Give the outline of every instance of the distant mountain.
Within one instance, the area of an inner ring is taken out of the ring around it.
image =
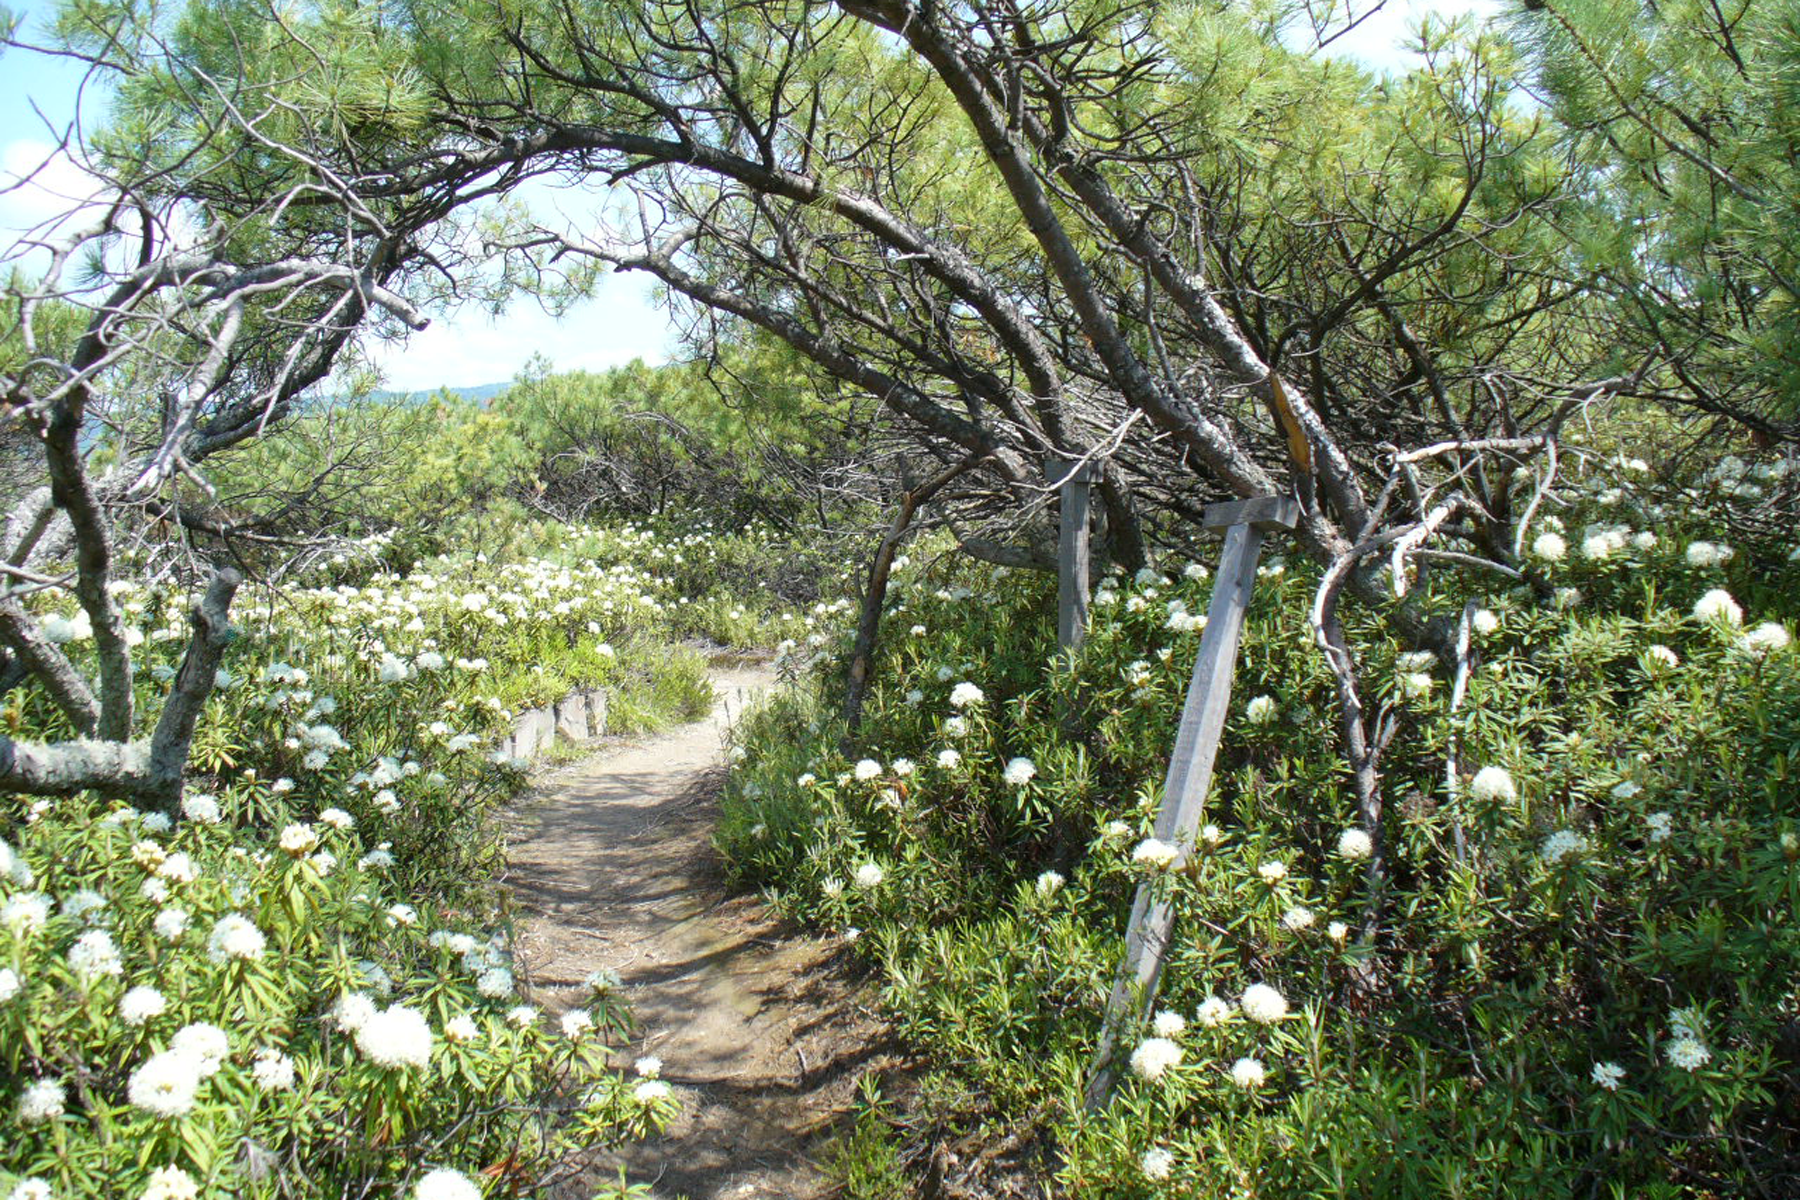
[[[472,401],[486,409],[493,398],[512,387],[511,380],[470,387],[450,387],[443,389],[465,400]],[[434,388],[416,391],[402,391],[380,390],[369,393],[369,400],[400,402],[428,400],[436,396],[440,389]]]

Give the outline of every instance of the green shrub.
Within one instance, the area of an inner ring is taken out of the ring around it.
[[[280,593],[245,588],[234,618],[241,630],[198,730],[184,810],[146,814],[81,797],[53,802],[15,798],[0,809],[0,1196],[35,1178],[59,1195],[182,1196],[190,1184],[210,1195],[405,1195],[432,1170],[453,1170],[498,1195],[531,1192],[551,1163],[658,1128],[674,1111],[664,1086],[607,1071],[604,1060],[630,1020],[603,980],[581,1019],[554,1031],[515,993],[510,943],[490,881],[501,859],[493,816],[523,778],[492,749],[518,710],[596,685],[612,693],[614,726],[645,727],[704,714],[712,704],[703,657],[683,644],[682,598],[654,571],[645,535],[625,529],[584,531],[590,554],[571,553],[566,532],[532,538],[558,555],[509,563],[478,552],[433,558],[402,574],[372,573],[361,555],[321,564],[319,586]],[[120,606],[133,626],[140,709],[151,720],[185,643],[186,598],[177,591],[120,587]],[[10,692],[0,723],[15,738],[67,737],[66,722],[38,690]],[[80,660],[86,651],[82,623],[67,613],[48,624]],[[379,558],[392,549],[379,537],[366,548]]]
[[[1476,595],[1438,574],[1427,608],[1453,614],[1470,598],[1485,606],[1468,699],[1452,716],[1445,667],[1396,644],[1375,613],[1351,614],[1372,719],[1395,730],[1383,767],[1389,882],[1376,907],[1337,735],[1333,688],[1305,620],[1317,573],[1271,559],[1258,582],[1203,837],[1191,874],[1160,876],[1137,853],[1150,830],[1175,723],[1210,591],[1202,571],[1102,583],[1087,644],[1071,665],[1056,659],[1050,583],[983,571],[901,585],[856,750],[838,753],[838,660],[822,658],[803,693],[772,705],[746,728],[718,839],[737,877],[770,888],[792,914],[826,927],[856,928],[897,1024],[943,1075],[1016,1119],[1040,1119],[1061,1153],[1060,1183],[1075,1196],[1405,1196],[1782,1194],[1800,1185],[1800,1019],[1793,985],[1800,968],[1800,826],[1791,768],[1800,750],[1800,662],[1778,617],[1795,581],[1783,547],[1744,546],[1725,563],[1666,525],[1653,544],[1620,531],[1624,502],[1602,501],[1558,557],[1533,560],[1544,587]],[[1157,1037],[1108,1107],[1090,1112],[1081,1097],[1133,892],[1147,876],[1175,896],[1179,918],[1155,1028],[1134,1032],[1127,1051]],[[1714,588],[1730,588],[1757,607],[1736,623],[1724,594],[1694,608]],[[1460,747],[1455,789],[1445,789],[1451,733]],[[1179,1062],[1157,1072],[1157,1051],[1179,1051]],[[1366,919],[1379,929],[1372,950],[1358,935]]]

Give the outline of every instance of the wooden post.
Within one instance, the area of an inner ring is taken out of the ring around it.
[[[1092,485],[1099,478],[1099,465],[1093,461],[1052,455],[1046,461],[1046,477],[1059,486],[1060,528],[1058,542],[1059,596],[1058,611],[1058,647],[1068,651],[1076,650],[1085,638],[1091,581],[1090,493]]]
[[[1229,702],[1236,657],[1265,531],[1293,527],[1298,515],[1298,504],[1289,497],[1271,496],[1208,506],[1204,520],[1207,530],[1226,529],[1225,543],[1184,709],[1168,769],[1153,836],[1178,848],[1170,873],[1185,867],[1199,827]],[[1142,1019],[1153,1005],[1169,946],[1174,914],[1165,881],[1152,878],[1139,885],[1129,923],[1125,956],[1108,1005],[1087,1095],[1089,1106],[1098,1106],[1110,1095],[1117,1072],[1114,1060],[1120,1037]]]

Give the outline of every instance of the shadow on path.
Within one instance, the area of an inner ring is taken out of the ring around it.
[[[639,1028],[623,1061],[655,1053],[682,1103],[682,1115],[664,1136],[611,1153],[561,1195],[586,1200],[624,1166],[631,1182],[647,1184],[659,1200],[814,1200],[833,1191],[814,1159],[819,1134],[845,1113],[860,1075],[885,1063],[880,1029],[829,965],[840,943],[793,935],[750,898],[726,899],[711,838],[725,729],[773,680],[766,668],[736,668],[714,674],[719,700],[709,718],[597,757],[543,781],[511,817],[508,885],[519,911],[519,955],[533,998],[555,1013],[584,1002],[587,975],[603,967],[619,973]]]

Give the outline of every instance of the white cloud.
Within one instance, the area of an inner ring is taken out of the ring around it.
[[[641,274],[607,275],[593,298],[579,304],[558,321],[529,298],[519,298],[497,319],[474,307],[435,317],[432,326],[400,343],[372,346],[370,355],[384,375],[384,387],[402,391],[430,391],[440,386],[467,387],[508,380],[535,354],[545,355],[557,370],[599,370],[641,358],[654,363],[668,358],[672,336],[667,314],[654,305],[651,280]]]
[[[1354,28],[1330,44],[1325,51],[1329,56],[1355,59],[1372,70],[1384,73],[1399,72],[1420,65],[1420,57],[1411,49],[1417,42],[1416,29],[1426,17],[1448,20],[1460,16],[1471,16],[1479,23],[1501,13],[1501,0],[1387,0],[1380,8]]]
[[[60,220],[95,206],[104,184],[50,143],[33,139],[17,139],[0,148],[0,237],[10,244],[17,235],[31,231],[43,232]]]

